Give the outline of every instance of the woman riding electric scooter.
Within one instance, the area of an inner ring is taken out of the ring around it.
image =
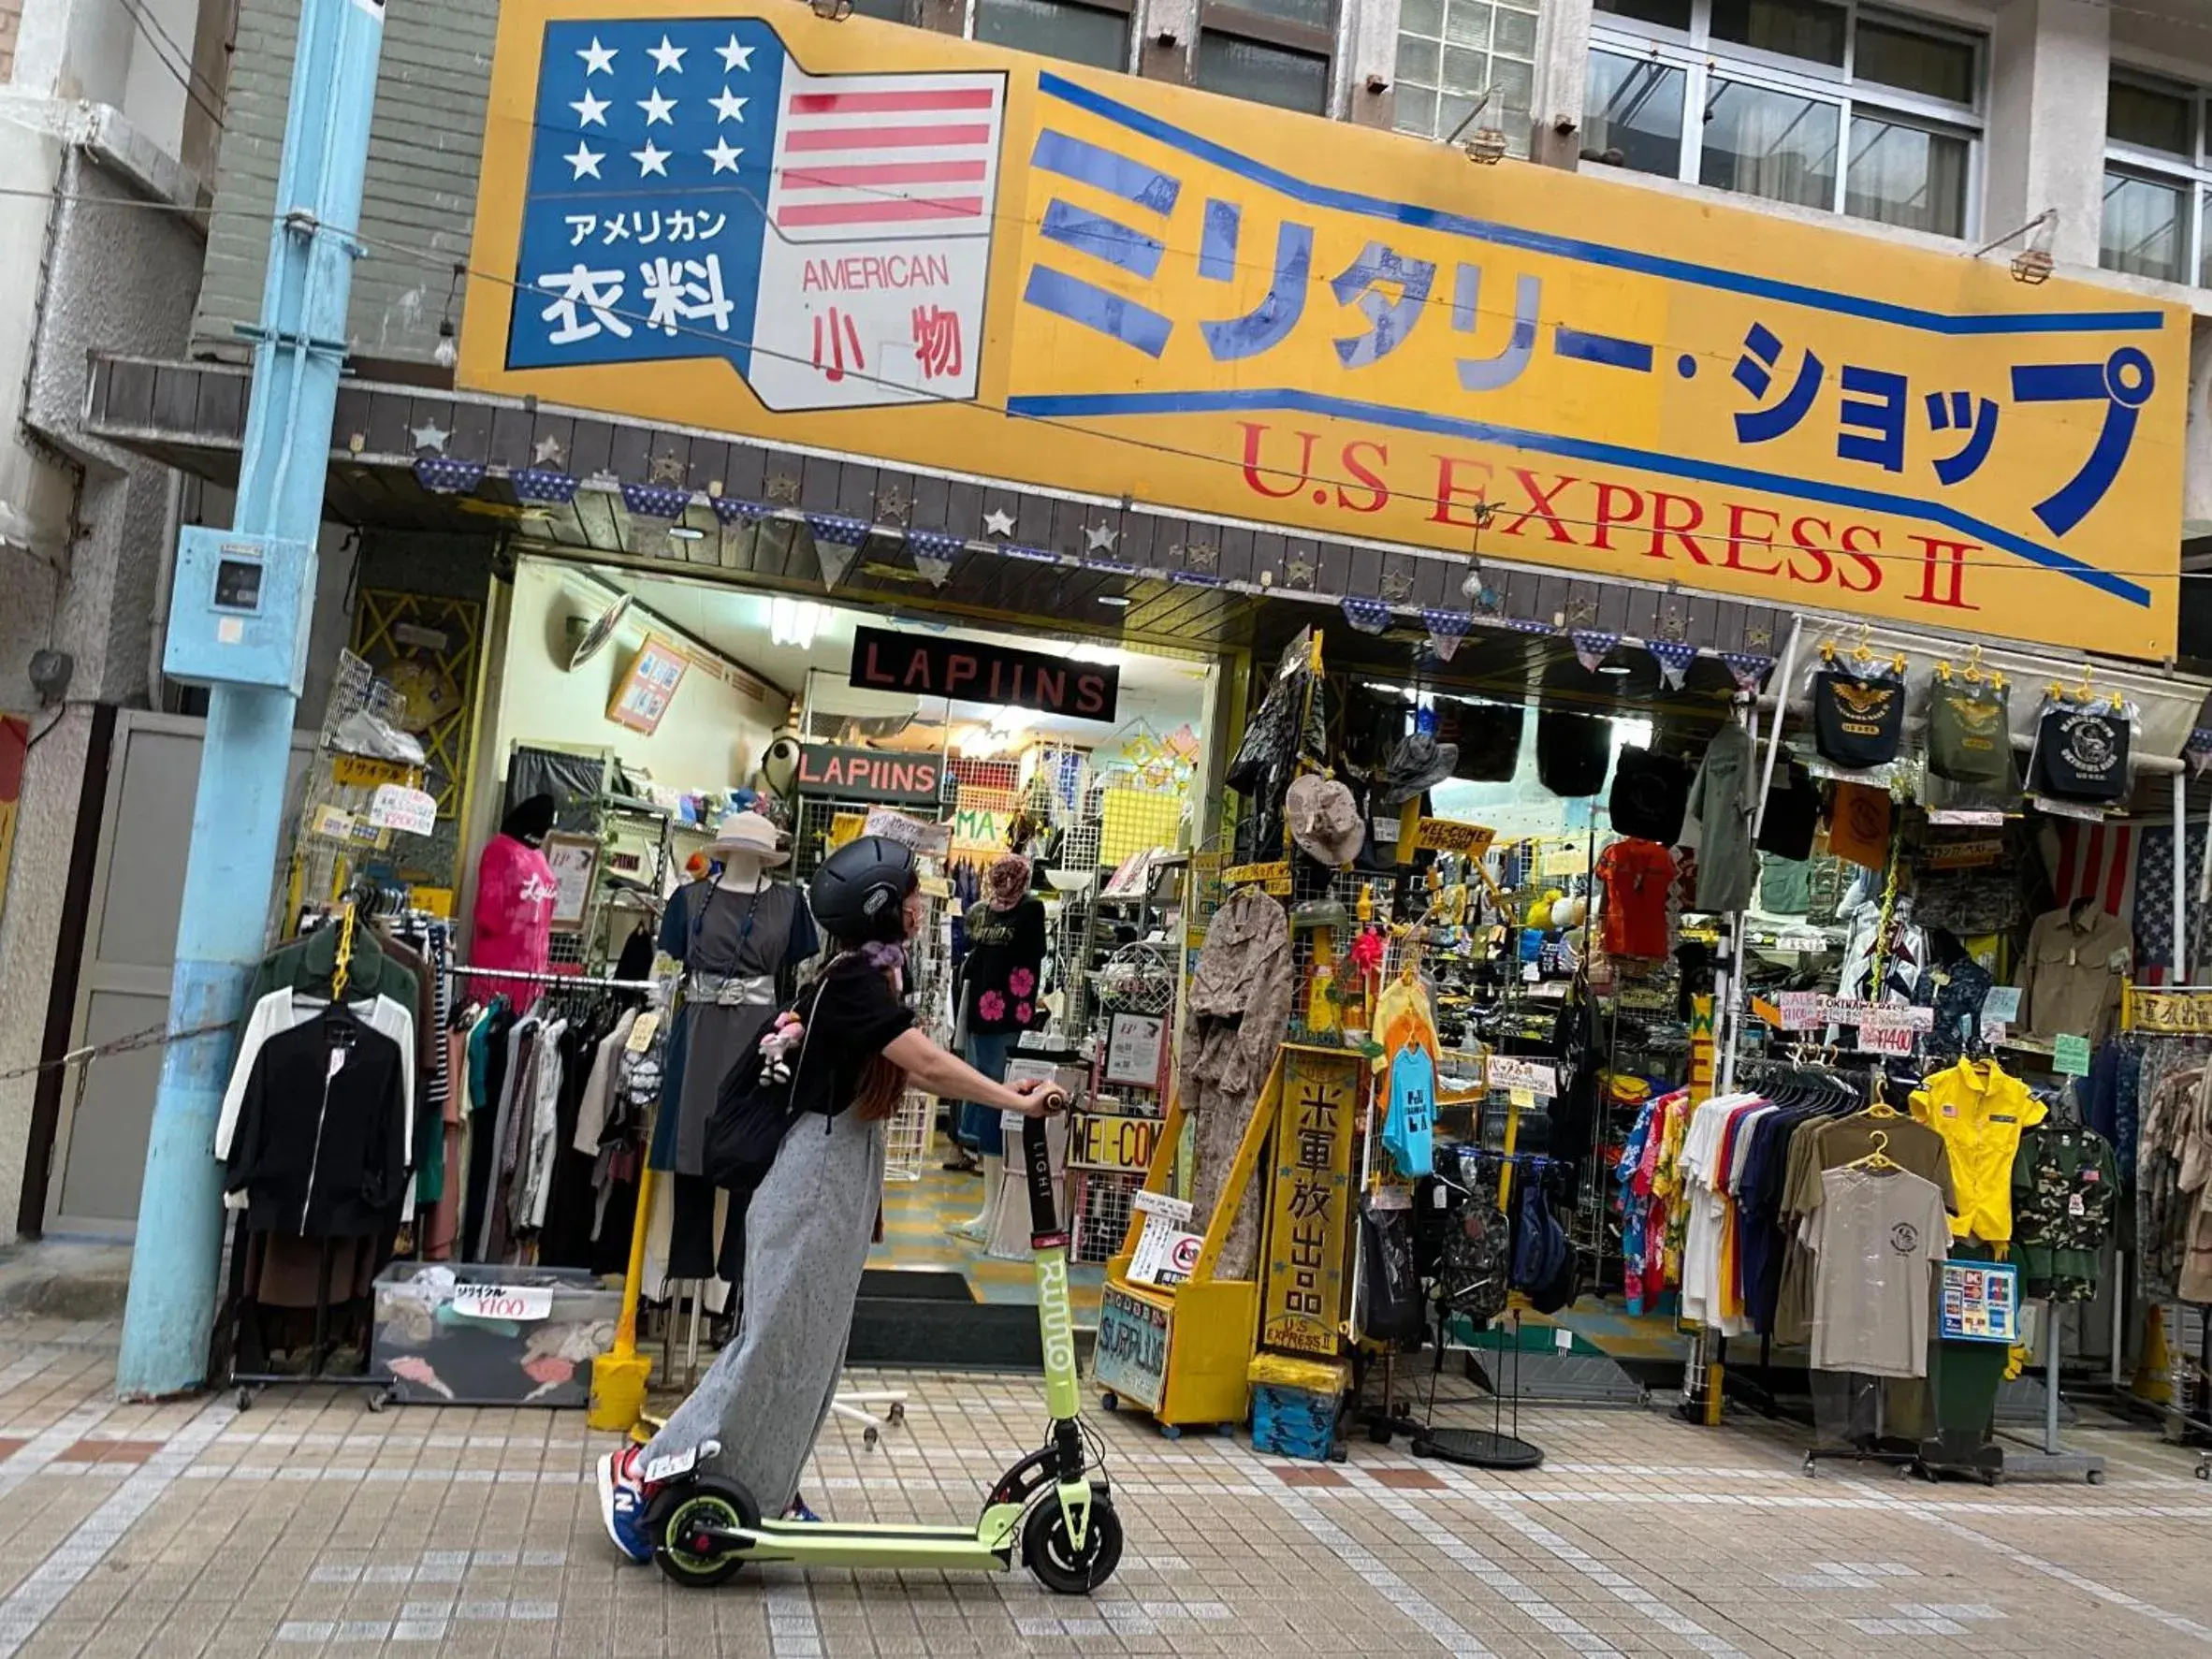
[[[912,851],[886,838],[864,836],[831,853],[812,878],[809,894],[814,918],[835,945],[808,1013],[810,1039],[792,1084],[799,1115],[749,1205],[740,1332],[648,1447],[628,1446],[600,1460],[602,1517],[617,1548],[634,1563],[652,1560],[654,1544],[647,1521],[657,1468],[688,1468],[707,1443],[717,1443],[716,1463],[749,1489],[766,1514],[813,1521],[797,1495],[798,1479],[833,1399],[882,1194],[886,1124],[910,1084],[938,1096],[1041,1116],[1056,1101],[1041,1080],[1003,1086],[931,1042],[903,1001],[906,944],[920,928],[924,911]]]

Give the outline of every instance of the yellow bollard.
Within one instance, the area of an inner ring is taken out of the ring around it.
[[[612,1352],[594,1357],[587,1424],[594,1430],[629,1433],[643,1417],[651,1365],[650,1356],[637,1352],[637,1317],[655,1173],[649,1166],[641,1170],[636,1212],[625,1277],[622,1304]]]

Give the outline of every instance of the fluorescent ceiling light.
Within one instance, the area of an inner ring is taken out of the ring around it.
[[[825,616],[824,607],[815,602],[776,597],[769,600],[769,626],[772,642],[778,645],[790,646],[805,650],[811,648]]]
[[[705,539],[705,531],[684,524],[671,524],[666,532],[671,538],[688,541],[696,541]]]
[[[1128,596],[1102,594],[1097,597],[1099,604],[1119,608],[1128,607],[1133,603]]]

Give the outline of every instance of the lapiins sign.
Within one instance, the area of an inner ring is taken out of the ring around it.
[[[939,755],[809,744],[802,748],[796,784],[803,793],[844,801],[937,806],[943,778]]]
[[[1110,722],[1114,719],[1118,688],[1118,666],[948,638],[903,634],[862,626],[855,633],[849,683],[860,688],[1027,708],[1084,720]]]

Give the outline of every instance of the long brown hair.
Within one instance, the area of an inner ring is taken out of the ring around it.
[[[887,1120],[895,1114],[903,1098],[907,1083],[906,1071],[880,1053],[870,1063],[863,1078],[851,1110],[861,1121],[875,1122]],[[889,967],[880,969],[895,996],[900,990],[898,969]]]

